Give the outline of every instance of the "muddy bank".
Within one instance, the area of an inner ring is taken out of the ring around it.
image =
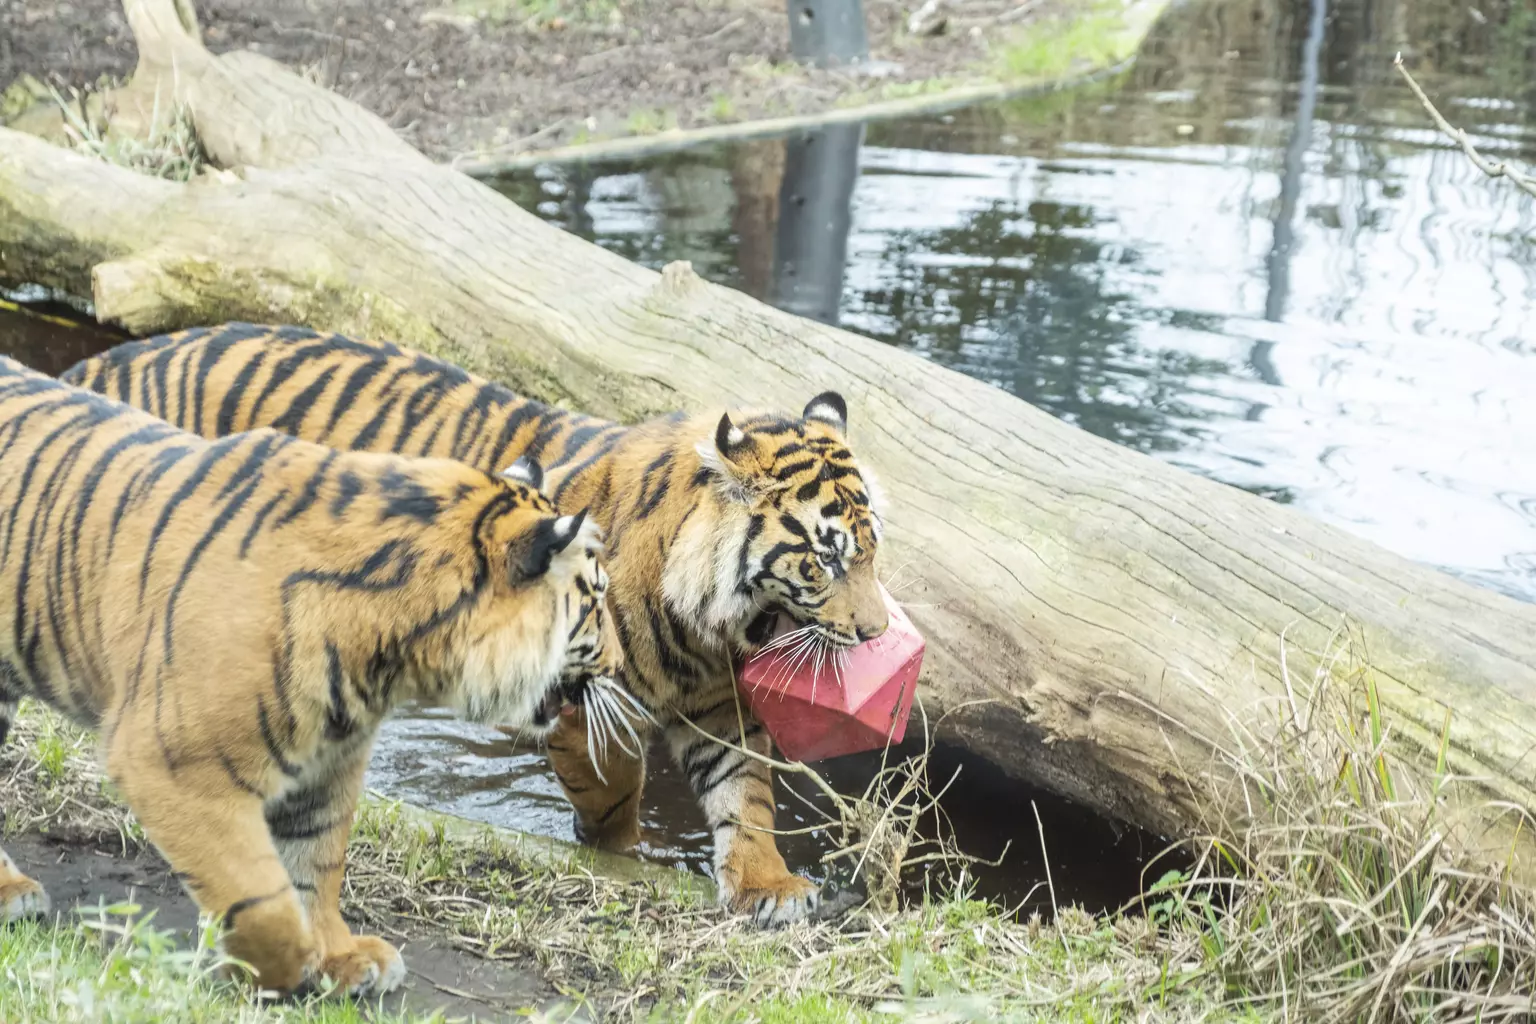
[[[154,912],[154,924],[190,939],[197,923],[197,907],[171,875],[169,865],[152,849],[135,849],[109,837],[65,830],[55,834],[27,833],[6,838],[4,846],[25,873],[43,883],[53,899],[54,911],[64,925],[79,911],[122,903],[137,904],[145,914]],[[438,1012],[450,1019],[501,1020],[564,1004],[558,992],[533,968],[482,959],[461,950],[416,922],[397,917],[373,926],[402,950],[409,972],[405,986],[382,1001],[381,1009],[389,1014],[405,1012],[426,1017]],[[348,919],[356,932],[366,930],[357,920]]]
[[[1082,0],[963,0],[944,35],[912,37],[904,26],[915,0],[864,0],[873,66],[867,73],[804,70],[791,61],[783,0],[447,0],[202,0],[196,4],[206,42],[214,52],[249,48],[299,70],[382,116],[411,143],[439,160],[476,150],[512,154],[595,140],[806,113],[868,100],[920,94],[943,86],[1073,70],[1031,36],[1032,26],[1065,13],[1081,21],[1096,8]],[[137,55],[118,0],[0,0],[0,89],[24,72],[61,88],[89,86],[104,75],[122,77],[131,73]]]

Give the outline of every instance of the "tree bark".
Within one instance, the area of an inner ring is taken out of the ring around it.
[[[1349,618],[1404,750],[1433,766],[1448,708],[1451,769],[1483,779],[1486,793],[1529,808],[1536,776],[1536,608],[1466,585],[1294,512],[1094,438],[996,389],[876,342],[780,312],[674,265],[657,275],[543,223],[477,181],[426,160],[369,113],[249,52],[210,56],[169,0],[127,0],[142,59],[134,81],[115,102],[123,124],[158,101],[185,103],[220,172],[184,186],[148,179],[0,128],[0,280],[46,284],[93,297],[98,315],[141,334],[233,319],[290,323],[396,340],[437,353],[534,396],[622,420],[725,403],[793,408],[829,386],[849,397],[853,445],[890,496],[885,569],[917,582],[899,592],[931,643],[922,692],[931,710],[955,709],[941,733],[1012,772],[1126,820],[1170,834],[1194,827],[1209,810],[1202,778],[1233,720],[1285,697],[1281,650],[1320,652]]]

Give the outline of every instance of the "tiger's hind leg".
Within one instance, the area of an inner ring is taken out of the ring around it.
[[[308,985],[319,962],[319,954],[304,907],[289,878],[263,818],[261,798],[214,765],[211,771],[190,765],[174,771],[158,745],[144,739],[152,730],[130,728],[126,723],[117,728],[108,749],[108,773],[151,839],[204,912],[223,918],[225,952],[253,968],[260,988],[289,993]],[[124,738],[138,734],[138,743]]]
[[[354,936],[340,913],[339,900],[344,873],[345,853],[369,755],[370,743],[358,741],[356,750],[343,751],[330,769],[314,779],[302,779],[291,789],[267,804],[264,813],[273,838],[309,916],[319,948],[321,972],[348,994],[359,997],[381,995],[397,988],[405,980],[406,970],[401,954],[388,941],[372,936]]]
[[[693,721],[708,737],[684,721],[671,721],[665,729],[675,759],[686,775],[703,809],[714,838],[716,878],[721,900],[735,912],[750,915],[756,924],[767,927],[789,924],[813,916],[820,906],[820,893],[813,883],[790,872],[776,846],[773,830],[775,814],[771,770],[767,765],[740,752],[739,747],[767,756],[773,751],[765,729],[729,696],[712,704]]]
[[[640,805],[646,771],[643,745],[639,757],[630,756],[610,737],[604,753],[599,755],[600,775],[589,752],[585,709],[577,708],[573,713],[561,716],[547,743],[552,768],[574,810],[574,829],[579,842],[609,852],[628,852],[641,840]],[[649,730],[637,729],[643,744],[649,737]]]
[[[19,919],[46,915],[50,908],[50,899],[41,884],[23,874],[4,850],[0,848],[0,924]],[[0,747],[5,743],[18,706],[16,700],[0,700]],[[4,692],[6,683],[3,673],[6,665],[0,661],[0,692]]]

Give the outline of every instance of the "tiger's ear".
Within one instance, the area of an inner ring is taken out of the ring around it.
[[[746,434],[733,424],[728,412],[723,414],[717,426],[715,437],[715,445],[719,454],[728,461],[735,462],[746,449],[747,439]]]
[[[747,434],[732,422],[728,412],[723,414],[717,425],[712,445],[708,442],[701,442],[697,447],[703,465],[714,474],[726,494],[734,500],[747,501],[751,499],[757,466],[754,446]]]
[[[544,475],[541,466],[535,461],[527,456],[522,456],[505,469],[500,472],[499,476],[512,482],[525,484],[536,490],[542,490]]]
[[[845,400],[837,392],[827,391],[815,397],[805,406],[802,417],[809,420],[817,420],[830,424],[842,432],[846,433],[848,413]]]
[[[515,578],[528,579],[536,578],[548,572],[555,556],[565,550],[580,533],[588,511],[584,509],[573,515],[541,519],[517,559]]]

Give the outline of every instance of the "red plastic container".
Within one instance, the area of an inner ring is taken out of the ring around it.
[[[737,685],[785,758],[798,761],[812,761],[883,747],[903,740],[926,643],[897,603],[881,588],[890,615],[887,632],[850,650],[835,669],[830,664],[806,665],[786,649],[770,650],[748,659],[739,670]]]

